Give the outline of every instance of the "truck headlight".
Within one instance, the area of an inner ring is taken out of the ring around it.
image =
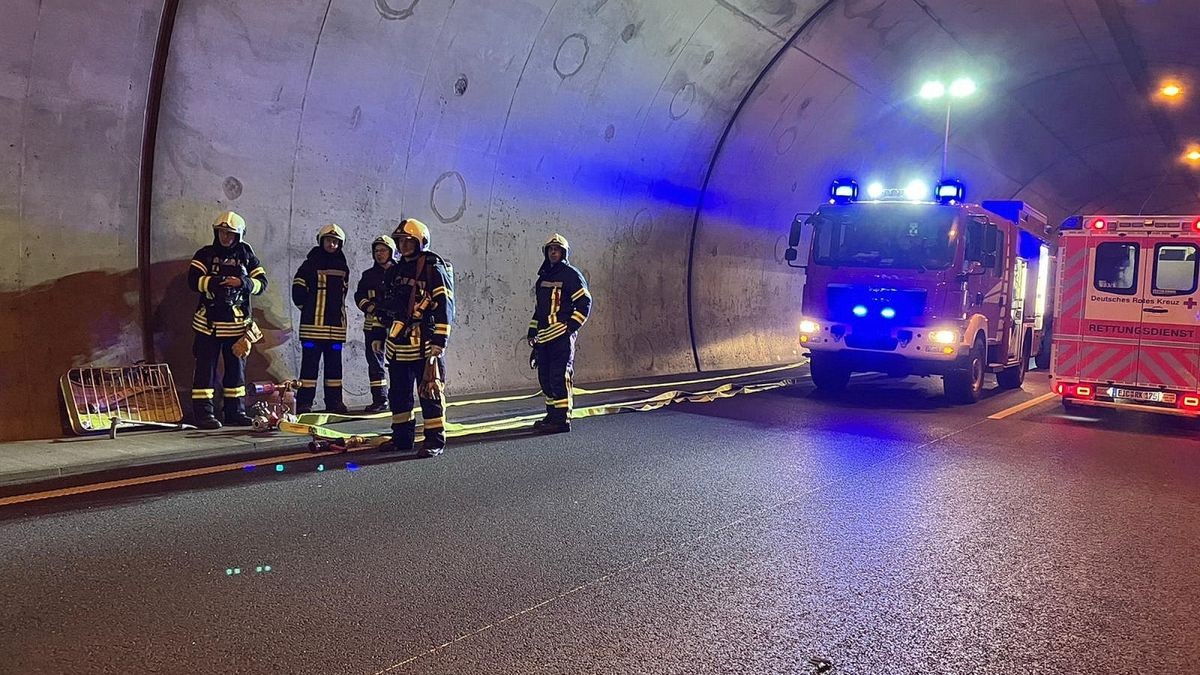
[[[947,330],[938,330],[929,333],[929,337],[933,342],[938,344],[949,345],[958,343],[959,339],[957,331]]]
[[[814,321],[805,319],[801,321],[799,325],[800,334],[814,334],[820,332],[820,326]]]

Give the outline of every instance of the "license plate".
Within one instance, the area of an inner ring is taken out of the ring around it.
[[[1110,395],[1114,398],[1159,403],[1175,403],[1177,394],[1158,391],[1149,391],[1119,388],[1111,388]]]

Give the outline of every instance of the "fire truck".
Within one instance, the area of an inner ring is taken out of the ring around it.
[[[1200,216],[1081,216],[1069,217],[1060,227],[1061,264],[1058,279],[1051,385],[1066,407],[1091,406],[1137,410],[1200,417],[1200,293],[1197,288],[1200,241]]]
[[[845,179],[832,183],[829,201],[812,214],[799,214],[793,222],[785,257],[789,265],[806,270],[799,341],[809,354],[812,380],[818,389],[834,391],[845,389],[853,372],[880,372],[892,376],[942,376],[947,399],[964,404],[980,400],[986,373],[994,373],[1001,388],[1020,388],[1030,361],[1049,349],[1046,308],[1053,263],[1053,230],[1039,211],[1020,201],[985,201],[977,205],[964,202],[965,189],[961,181],[943,180],[933,191],[917,180],[902,189],[888,189],[872,183],[861,200],[857,181]],[[801,263],[798,248],[807,252],[807,259]]]

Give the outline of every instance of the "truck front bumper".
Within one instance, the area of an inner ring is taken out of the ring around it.
[[[852,325],[806,320],[801,324],[800,345],[815,354],[826,354],[843,361],[854,370],[886,372],[890,374],[941,375],[967,367],[970,346],[961,343],[962,331],[953,328],[933,329],[925,327],[897,327],[882,331],[856,331]]]

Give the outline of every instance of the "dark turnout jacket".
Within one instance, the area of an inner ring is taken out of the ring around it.
[[[345,256],[341,249],[334,253],[328,253],[320,246],[316,246],[310,252],[294,276],[292,287],[292,298],[295,305],[301,312],[299,335],[302,340],[317,340],[337,342],[345,342],[347,335],[347,323],[345,303],[349,282],[349,270]]]

